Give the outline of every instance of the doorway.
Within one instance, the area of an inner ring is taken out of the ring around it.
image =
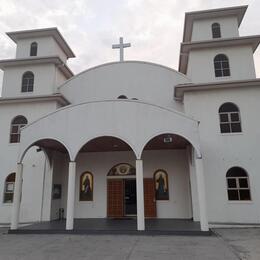
[[[131,178],[126,179],[120,178],[122,179],[113,179],[107,179],[107,217],[112,218],[121,218],[135,216],[137,215],[137,207],[136,186],[136,179],[129,179]],[[146,218],[156,218],[156,203],[155,196],[154,183],[152,178],[144,178],[144,212]]]
[[[137,212],[136,192],[136,180],[134,179],[125,179],[124,182],[124,215],[127,216],[136,216]]]

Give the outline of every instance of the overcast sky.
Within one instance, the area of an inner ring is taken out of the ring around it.
[[[130,60],[137,60],[150,61],[178,69],[178,59],[180,44],[182,37],[185,12],[212,8],[216,8],[248,4],[249,8],[240,27],[240,36],[255,34],[260,34],[260,20],[259,16],[260,6],[260,0],[139,0],[42,0],[0,0],[0,59],[15,58],[15,44],[6,36],[5,32],[10,31],[50,27],[58,27],[77,57],[70,60],[68,64],[75,74],[90,67],[100,64],[113,61],[117,61],[119,56],[118,50],[112,50],[111,45],[118,42],[118,38],[123,35],[125,42],[131,42],[132,47],[125,50],[125,59]],[[255,52],[255,63],[258,77],[260,77],[260,50]],[[2,73],[0,73],[0,86],[2,85],[1,81]]]

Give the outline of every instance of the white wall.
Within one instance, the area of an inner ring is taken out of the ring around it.
[[[0,217],[0,223],[6,223],[10,221],[11,212],[12,208],[12,204],[7,204],[3,203],[4,185],[6,177],[11,173],[17,171],[17,164],[19,148],[19,144],[13,144],[9,143],[10,125],[13,118],[18,115],[24,115],[27,119],[29,123],[44,115],[56,109],[56,102],[39,102],[31,104],[25,103],[5,105],[0,105],[0,124],[1,128],[0,143]],[[40,217],[42,196],[43,165],[45,161],[44,157],[42,153],[36,153],[34,149],[29,150],[24,162],[24,180],[22,200],[21,221],[38,221]]]
[[[57,84],[56,75],[56,68],[54,64],[41,64],[37,65],[32,65],[12,67],[6,68],[3,79],[2,96],[3,98],[8,97],[16,97],[31,96],[44,95],[48,95],[52,94],[56,92],[56,82]],[[22,80],[23,75],[26,71],[30,71],[34,73],[34,87],[33,92],[21,92]]]
[[[58,85],[59,86],[67,80],[63,73],[56,67],[55,70],[56,68],[56,78],[55,89],[54,87],[55,91],[55,92],[59,92],[57,89]]]
[[[260,155],[259,150],[260,142],[259,119],[258,112],[260,109],[259,97],[260,99],[260,89],[249,87],[248,88],[219,90],[217,91],[205,91],[185,93],[185,98],[184,100],[186,113],[195,117],[200,121],[200,136],[206,183],[206,195],[208,214],[210,222],[225,222],[248,223],[260,223],[260,192],[259,188],[260,178],[259,172],[260,166]],[[228,201],[226,185],[226,171],[233,166],[239,166],[243,168],[248,172],[250,182],[252,202],[234,202]],[[220,134],[218,108],[225,102],[233,102],[239,107],[242,120],[242,133],[232,134]]]
[[[124,63],[120,62],[110,63],[102,65],[96,68],[91,69],[79,74],[64,84],[60,89],[61,93],[73,104],[77,104],[83,102],[95,100],[114,99],[121,95],[125,95],[130,99],[135,98],[166,107],[182,110],[182,106],[173,102],[173,86],[178,84],[190,82],[186,77],[186,76],[171,69],[156,64],[141,62],[129,61]]]
[[[75,208],[75,218],[105,218],[107,215],[107,173],[113,166],[119,163],[129,163],[135,167],[135,158],[132,152],[102,152],[100,153],[82,153],[78,156],[77,163],[76,185]],[[185,150],[172,150],[170,151],[148,151],[144,152],[143,160],[144,166],[144,178],[152,178],[155,171],[159,169],[164,169],[168,172],[169,178],[169,201],[157,201],[157,214],[158,218],[192,218],[190,197],[189,178],[189,173],[186,152]],[[79,201],[79,189],[80,175],[86,171],[91,171],[94,177],[94,187],[93,202],[87,202]]]
[[[30,56],[30,51],[31,43],[33,42],[38,42],[37,57],[48,56],[59,56],[65,63],[67,59],[67,58],[65,54],[54,39],[54,38],[50,36],[51,37],[41,37],[26,39],[21,39],[17,40],[16,58],[29,58]]]
[[[187,72],[187,76],[195,83],[209,82],[229,80],[236,80],[253,79],[256,77],[254,65],[253,54],[252,48],[249,46],[242,46],[240,47],[229,47],[215,48],[196,50],[192,50],[189,55],[189,58]],[[214,57],[218,54],[225,54],[229,59],[230,71],[231,75],[227,77],[215,77],[214,64]]]
[[[195,41],[212,40],[212,32],[211,25],[214,23],[219,23],[221,28],[221,38],[228,38],[237,37],[239,36],[238,25],[237,17],[231,17],[223,17],[207,19],[195,20],[193,24],[192,34],[192,38],[191,41]]]

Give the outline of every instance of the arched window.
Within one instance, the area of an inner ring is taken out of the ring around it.
[[[3,202],[6,203],[12,203],[13,201],[14,188],[15,182],[15,173],[12,173],[8,175],[5,181],[4,194],[4,198]]]
[[[23,74],[22,81],[22,86],[21,91],[24,92],[31,92],[33,91],[34,83],[34,74],[32,72],[28,71]]]
[[[37,50],[38,44],[36,42],[32,42],[34,43],[31,43],[30,52],[30,56],[37,56]]]
[[[215,76],[218,77],[230,76],[230,72],[229,61],[227,56],[223,54],[219,54],[215,56],[214,61]]]
[[[154,174],[154,178],[155,192],[156,200],[169,200],[169,196],[168,179],[168,175],[166,171],[162,170],[157,170]]]
[[[28,121],[27,120],[24,116],[17,116],[12,120],[11,124],[10,137],[10,143],[19,143],[20,141],[20,134],[21,128],[27,125]]]
[[[228,171],[226,175],[227,184],[228,200],[251,200],[250,190],[249,183],[249,179],[248,175],[245,170],[239,167],[233,167],[228,170]]]
[[[93,175],[92,173],[87,171],[87,172],[82,173],[80,177],[80,189],[79,200],[82,201],[93,201],[93,187],[94,183],[93,180]]]
[[[229,103],[224,103],[224,104],[220,106],[219,111],[220,129],[221,133],[235,133],[242,132],[241,125],[241,121],[239,109],[234,103],[228,102]]]
[[[117,97],[119,98],[117,99],[128,99],[127,96],[123,95],[121,95]]]
[[[215,38],[221,38],[221,33],[220,24],[218,23],[213,23],[212,26],[212,37]]]

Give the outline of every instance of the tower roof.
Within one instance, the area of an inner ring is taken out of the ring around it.
[[[56,27],[52,27],[54,28],[46,28],[40,29],[26,30],[10,32],[5,33],[16,43],[18,39],[24,39],[37,37],[52,36],[64,52],[67,56],[69,58],[75,57],[75,55],[59,31]]]

